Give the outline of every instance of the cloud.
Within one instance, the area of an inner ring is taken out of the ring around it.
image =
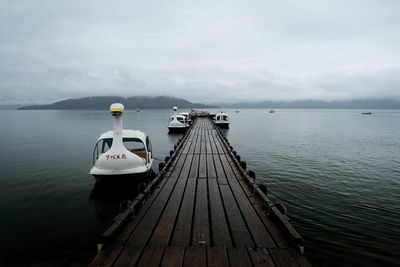
[[[62,99],[95,95],[168,95],[181,97],[194,101],[288,100],[307,99],[324,99],[328,100],[382,97],[398,97],[400,58],[400,18],[397,13],[400,5],[397,1],[289,1],[224,1],[220,2],[202,1],[198,3],[183,1],[153,1],[149,2],[131,1],[40,1],[0,1],[0,104],[29,103],[46,103]]]

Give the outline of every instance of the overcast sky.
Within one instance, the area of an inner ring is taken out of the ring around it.
[[[379,98],[400,98],[400,0],[359,0],[315,1],[311,0],[275,1],[270,0],[220,1],[130,1],[14,0],[0,0],[0,104],[31,103],[48,103],[68,98],[104,95],[134,96],[139,95],[167,95],[180,97],[197,102],[277,100],[294,100],[303,99],[336,100]]]

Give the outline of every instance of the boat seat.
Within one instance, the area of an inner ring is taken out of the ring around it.
[[[144,151],[138,151],[140,152],[136,151],[132,151],[132,153],[133,153],[140,157],[145,159],[147,163],[146,152]]]

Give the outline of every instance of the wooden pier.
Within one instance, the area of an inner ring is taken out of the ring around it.
[[[303,249],[301,237],[287,219],[246,173],[233,153],[227,141],[208,118],[198,118],[176,147],[165,167],[124,212],[116,217],[113,224],[102,236],[98,248],[99,252],[90,266],[311,266],[303,255]]]

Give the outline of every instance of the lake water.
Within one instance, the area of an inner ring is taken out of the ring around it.
[[[374,110],[372,115],[361,115],[361,110],[298,110],[280,109],[273,113],[260,109],[242,109],[239,114],[232,110],[226,110],[231,119],[230,129],[224,132],[233,147],[247,164],[248,169],[255,171],[258,182],[268,185],[268,194],[273,201],[285,203],[293,225],[303,235],[307,258],[316,266],[338,266],[342,265],[365,266],[400,265],[400,143],[400,110]],[[92,154],[95,142],[100,134],[112,128],[112,119],[107,111],[13,111],[0,111],[0,246],[0,265],[34,264],[42,266],[86,265],[96,254],[97,238],[111,223],[119,208],[119,201],[109,198],[103,199],[93,198],[94,179],[87,173],[92,165]],[[128,111],[124,113],[124,128],[139,129],[151,136],[155,158],[164,159],[181,135],[167,135],[167,123],[171,110],[142,110],[142,112]],[[159,161],[155,161],[153,167],[157,169]]]

